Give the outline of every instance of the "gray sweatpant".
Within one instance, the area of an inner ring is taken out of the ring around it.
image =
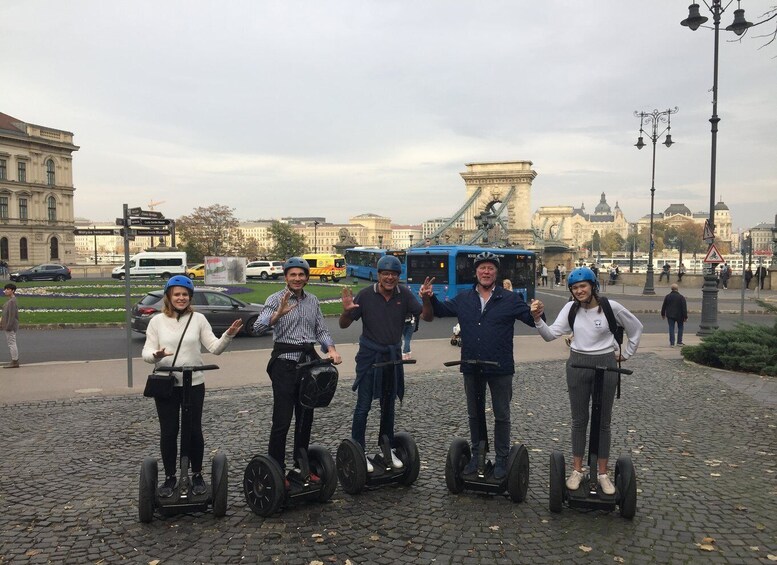
[[[572,364],[592,366],[598,366],[617,367],[617,361],[613,353],[598,355],[588,355],[572,351],[566,365],[567,381],[572,419],[572,448],[573,456],[584,457],[587,433],[595,370],[571,368]],[[609,455],[611,434],[610,429],[612,410],[617,385],[618,375],[612,372],[605,372],[604,376],[601,413],[598,455],[599,459],[608,459]]]

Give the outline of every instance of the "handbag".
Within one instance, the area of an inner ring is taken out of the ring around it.
[[[301,377],[299,389],[299,402],[303,407],[311,409],[325,407],[329,405],[336,391],[339,375],[336,367],[332,365],[321,365],[312,367],[306,370]]]
[[[167,374],[158,374],[156,366],[154,372],[147,377],[147,381],[144,389],[143,396],[161,399],[169,399],[172,395],[175,383],[175,377],[171,371]],[[183,331],[171,366],[175,365],[182,341],[193,315],[191,314]]]

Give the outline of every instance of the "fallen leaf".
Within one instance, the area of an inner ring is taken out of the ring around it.
[[[582,551],[587,553],[592,551],[592,547],[587,546],[583,545],[580,545],[579,548]]]
[[[323,537],[322,534],[318,533],[315,533],[310,536],[313,538],[319,538]]]
[[[710,544],[696,544],[699,549],[705,551],[711,552],[715,550],[714,546]]]
[[[311,561],[309,565],[323,565],[325,564],[321,561],[316,560],[312,561]]]
[[[336,536],[338,532],[331,530],[326,533],[331,537]]]
[[[493,531],[497,531],[499,530],[499,526],[498,525],[494,525],[489,527],[489,529]]]
[[[378,541],[380,538],[380,536],[376,535],[372,535],[371,537],[370,535],[370,540],[373,541]]]
[[[756,526],[756,530],[757,528],[760,532],[761,531],[765,529],[765,525],[761,523],[757,523]]]
[[[719,473],[711,473],[710,476],[715,477],[719,477],[722,475]]]
[[[759,546],[750,546],[749,549],[753,551],[760,551],[760,550]]]
[[[616,556],[612,559],[616,562],[619,563],[624,563],[625,561],[623,557]]]
[[[713,538],[709,537],[705,537],[702,539],[702,543],[707,544],[714,544],[716,540]]]
[[[777,561],[777,555],[772,554],[768,554],[767,557],[768,560],[771,561]]]
[[[747,511],[747,507],[746,507],[742,505],[737,505],[735,508],[736,510],[741,511]]]

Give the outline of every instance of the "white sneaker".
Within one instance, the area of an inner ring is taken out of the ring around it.
[[[391,464],[392,468],[397,469],[402,469],[403,467],[403,462],[398,458],[394,449],[392,449],[391,452],[391,460],[392,458]]]
[[[367,473],[372,473],[374,470],[373,464],[371,462],[368,456],[365,453],[365,457],[366,463]]]
[[[598,474],[598,482],[601,489],[603,493],[607,495],[611,495],[615,494],[615,487],[611,481],[607,473],[602,474]]]
[[[403,353],[402,358],[404,360],[410,360],[411,358],[411,352],[407,352],[409,353]]]
[[[566,482],[567,489],[572,490],[577,490],[585,476],[584,473],[576,470],[573,470]]]

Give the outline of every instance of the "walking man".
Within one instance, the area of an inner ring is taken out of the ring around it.
[[[4,287],[4,294],[8,299],[3,306],[0,321],[0,328],[5,331],[6,337],[10,352],[11,362],[2,368],[19,368],[19,358],[16,337],[16,333],[19,327],[18,309],[15,294],[17,288],[15,284],[11,283],[7,283]]]
[[[671,286],[671,292],[665,296],[661,310],[661,315],[662,319],[668,320],[670,348],[675,346],[675,323],[677,326],[677,345],[683,346],[683,334],[684,322],[687,321],[687,302],[685,297],[679,293],[679,286],[674,282]]]

